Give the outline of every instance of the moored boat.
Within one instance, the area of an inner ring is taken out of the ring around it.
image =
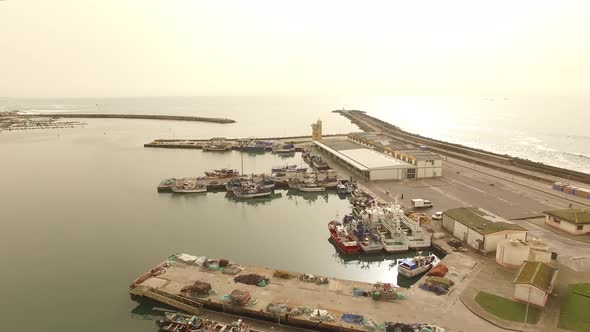
[[[294,172],[298,169],[297,165],[285,165],[283,166],[276,166],[272,167],[271,171],[272,173],[287,172]]]
[[[261,181],[257,182],[255,182],[255,184],[264,189],[274,189],[275,185],[275,181],[274,181],[271,179],[267,178],[263,178]]]
[[[158,192],[169,192],[173,189],[171,188],[176,185],[177,181],[177,179],[175,178],[168,178],[161,181],[157,188]]]
[[[286,153],[294,153],[296,150],[295,146],[292,144],[280,144],[273,146],[272,152],[275,153],[281,154]]]
[[[351,237],[346,228],[342,223],[335,221],[329,221],[328,226],[331,236],[340,251],[345,254],[354,254],[359,252],[360,248],[357,242]]]
[[[185,182],[180,186],[172,186],[171,189],[174,193],[203,193],[207,191],[207,186],[201,183],[195,182]]]
[[[411,278],[421,274],[429,270],[433,267],[436,257],[433,255],[423,256],[420,252],[418,255],[412,258],[398,260],[398,273],[405,277]]]
[[[323,192],[327,189],[324,187],[317,183],[302,183],[296,187],[299,191],[306,192]]]
[[[242,187],[233,190],[234,195],[238,198],[242,198],[244,199],[248,198],[265,197],[269,196],[272,194],[272,190],[267,188],[263,188],[259,186],[255,185],[250,185],[252,186]]]
[[[340,182],[338,182],[336,186],[336,190],[339,195],[347,195],[348,193],[347,187],[344,183]]]
[[[206,171],[205,173],[207,177],[212,178],[225,178],[236,177],[240,175],[238,171],[236,170],[225,168],[221,168],[223,169],[216,169],[212,171]]]
[[[227,151],[231,149],[230,145],[226,143],[225,138],[219,137],[215,138],[212,138],[208,143],[203,146],[203,151]]]
[[[240,148],[242,151],[264,153],[266,150],[266,146],[267,145],[262,142],[253,140],[243,145]]]
[[[195,332],[200,331],[201,327],[203,327],[203,320],[197,317],[179,313],[171,312],[165,312],[165,319],[159,320],[156,321],[156,325],[159,327],[160,331],[171,332]]]
[[[350,229],[350,234],[353,239],[357,242],[363,252],[368,253],[374,253],[379,252],[383,250],[383,245],[380,240],[378,236],[370,229],[366,227],[363,223],[357,220],[353,220],[349,225]]]
[[[409,249],[409,247],[405,237],[401,232],[392,232],[388,230],[383,231],[379,235],[380,242],[382,243],[384,250],[388,253],[396,253],[407,252]]]
[[[246,186],[251,184],[251,181],[246,178],[240,177],[236,177],[231,179],[225,183],[225,187],[228,192],[233,192],[233,190],[241,187]]]

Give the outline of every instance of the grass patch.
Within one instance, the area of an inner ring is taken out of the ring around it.
[[[560,312],[559,325],[560,328],[577,331],[590,331],[590,317],[589,313],[590,303],[590,283],[585,283],[583,284],[572,284],[568,286],[568,293],[566,299],[562,304]]]
[[[480,291],[475,299],[480,306],[493,315],[505,320],[519,322],[524,322],[526,310],[526,304],[521,303],[485,292]],[[540,314],[540,310],[534,306],[530,305],[528,310],[527,323],[532,324],[537,324]]]

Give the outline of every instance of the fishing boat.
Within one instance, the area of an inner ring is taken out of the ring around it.
[[[177,179],[175,178],[168,178],[161,181],[157,188],[158,192],[167,192],[171,191],[173,186],[176,185],[177,181]]]
[[[216,169],[212,171],[206,171],[205,174],[210,178],[226,178],[235,177],[239,176],[239,172],[236,170],[224,168],[222,169]]]
[[[409,251],[409,246],[405,237],[402,232],[392,232],[388,230],[383,231],[379,233],[379,239],[384,249],[388,253],[400,253]]]
[[[208,143],[203,146],[203,151],[227,151],[231,149],[230,145],[225,142],[225,138],[218,137],[216,138],[212,138]]]
[[[203,326],[203,320],[197,317],[179,313],[171,312],[166,312],[164,319],[156,321],[156,325],[159,327],[160,331],[171,332],[195,332],[200,331]]]
[[[243,151],[249,152],[264,153],[266,150],[266,146],[267,145],[262,142],[253,140],[248,143],[244,145],[240,146]]]
[[[340,251],[345,254],[354,254],[359,252],[360,248],[358,244],[350,235],[345,226],[341,223],[337,221],[329,221],[328,226],[331,236]]]
[[[293,172],[297,171],[298,167],[297,165],[286,165],[282,166],[276,166],[272,167],[271,171],[272,173],[287,172]]]
[[[230,150],[230,148],[228,145],[222,144],[207,144],[203,147],[203,151],[213,151],[222,152]]]
[[[235,189],[242,187],[247,186],[252,184],[252,181],[247,178],[243,177],[234,177],[236,178],[232,178],[228,181],[225,184],[226,191],[231,192]]]
[[[394,209],[390,206],[377,206],[363,209],[360,213],[360,217],[366,225],[368,225],[377,237],[383,248],[388,253],[397,253],[409,251],[408,241],[407,241],[405,232],[401,227],[401,223],[398,217],[393,213]]]
[[[247,324],[245,324],[240,318],[238,320],[228,324],[216,321],[210,320],[205,320],[204,325],[201,331],[206,332],[260,332],[260,331],[253,329]],[[181,332],[183,331],[178,331]]]
[[[196,182],[185,182],[180,186],[172,186],[171,189],[174,193],[203,193],[207,191],[207,186],[204,184]]]
[[[275,185],[275,181],[274,181],[271,179],[267,178],[263,178],[261,181],[257,182],[255,182],[255,184],[264,189],[274,189]]]
[[[349,225],[351,237],[357,242],[363,252],[368,253],[374,253],[382,251],[384,247],[380,240],[379,236],[361,222],[357,220],[353,220]]]
[[[421,274],[429,270],[433,267],[436,257],[433,255],[423,256],[420,252],[417,256],[407,259],[402,259],[398,261],[398,273],[405,277],[411,278]]]
[[[273,146],[272,152],[275,153],[279,154],[290,153],[294,153],[296,150],[295,146],[292,144],[280,144]]]
[[[317,183],[302,183],[295,187],[300,191],[305,192],[323,192],[327,189],[324,187]]]
[[[332,168],[325,162],[318,157],[318,158],[312,161],[311,166],[317,170],[328,170]]]
[[[347,186],[341,182],[338,182],[336,186],[336,188],[337,194],[342,195],[347,195],[348,193]]]
[[[404,234],[408,243],[410,249],[415,249],[417,250],[431,248],[431,242],[432,234],[425,231],[421,226],[420,221],[416,221],[406,216],[401,212],[400,214],[398,211],[399,218],[401,222],[401,226],[404,230]]]
[[[233,190],[234,195],[238,198],[247,199],[247,198],[266,197],[271,195],[272,194],[272,190],[267,188],[263,188],[259,186],[255,185],[251,185],[246,187],[241,187]]]

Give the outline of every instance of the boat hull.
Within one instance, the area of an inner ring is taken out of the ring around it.
[[[407,278],[412,278],[416,276],[420,275],[428,271],[432,268],[432,263],[429,264],[415,269],[407,269],[402,267],[398,267],[398,270],[399,274]]]
[[[252,198],[267,197],[271,196],[272,192],[273,191],[267,190],[269,191],[259,192],[247,193],[243,193],[238,191],[234,191],[234,195],[238,198],[245,199]]]
[[[399,247],[397,246],[393,247],[389,246],[384,246],[384,250],[388,253],[401,253],[408,252],[409,250],[409,248],[407,246],[403,247]]]
[[[363,252],[368,254],[373,253],[378,253],[383,251],[383,247],[381,246],[365,246],[361,244],[359,244],[360,247]]]
[[[334,222],[330,222],[328,226],[329,226],[329,230],[331,235],[332,240],[334,241],[338,249],[344,254],[355,254],[359,253],[360,249],[357,242],[351,239],[348,240],[350,241],[343,242],[338,235],[335,229],[335,225]]]
[[[300,187],[297,189],[303,192],[324,192],[326,189],[323,187]]]
[[[178,189],[172,188],[172,191],[175,193],[187,194],[194,193],[205,193],[207,192],[207,188],[193,189]]]

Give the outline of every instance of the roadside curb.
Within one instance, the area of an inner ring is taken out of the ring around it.
[[[513,220],[521,220],[536,226],[547,230],[551,232],[564,238],[566,238],[577,242],[586,244],[590,244],[590,240],[586,241],[570,237],[545,226],[543,223],[543,225],[539,225],[527,219],[536,219],[534,218],[521,218],[523,219],[517,218],[519,219],[510,219]]]

